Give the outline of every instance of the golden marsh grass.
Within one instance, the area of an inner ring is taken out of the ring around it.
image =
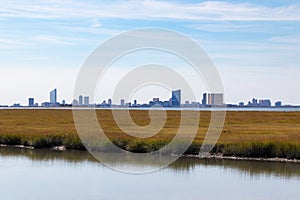
[[[224,127],[218,143],[212,153],[221,153],[227,155],[259,157],[277,157],[300,158],[300,112],[286,112],[228,111]],[[76,131],[71,110],[39,109],[33,110],[18,109],[14,110],[0,110],[0,143],[11,145],[28,145],[37,148],[46,148],[63,145],[70,149],[84,149]],[[124,133],[114,122],[111,110],[97,110],[97,114],[99,122],[105,133],[113,142],[122,148],[128,150],[135,152],[147,152],[156,150],[166,144],[174,137],[177,132],[180,121],[180,111],[167,111],[168,118],[163,129],[155,136],[145,139],[136,139]],[[192,146],[185,153],[196,154],[202,142],[208,127],[211,113],[208,111],[200,111],[200,121],[197,134]],[[150,122],[148,111],[142,110],[133,110],[129,112],[136,124],[143,126]],[[189,137],[189,133],[185,134]]]

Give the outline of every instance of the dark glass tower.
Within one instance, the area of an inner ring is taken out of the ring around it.
[[[172,103],[172,107],[180,107],[181,101],[181,90],[174,90],[176,91],[172,91],[172,99],[171,97]]]

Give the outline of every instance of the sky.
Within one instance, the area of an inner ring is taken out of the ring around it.
[[[273,102],[280,100],[285,104],[300,104],[300,2],[296,0],[248,1],[233,0],[229,1],[178,1],[159,1],[155,0],[123,1],[67,0],[63,1],[53,0],[28,1],[16,0],[0,0],[0,89],[0,105],[10,105],[14,103],[20,103],[26,105],[29,97],[34,97],[37,102],[49,101],[49,92],[54,88],[58,88],[58,101],[64,99],[68,102],[72,101],[75,81],[81,66],[93,50],[107,40],[125,31],[141,28],[152,27],[171,29],[189,37],[198,43],[206,52],[217,68],[223,82],[226,103],[237,103],[241,101],[247,102],[254,97],[259,99],[270,98]],[[141,102],[146,101],[156,93],[145,90],[136,93],[134,97]],[[111,76],[120,76],[126,71],[128,63],[119,63],[112,72]],[[106,87],[97,98],[100,102],[111,95],[111,89]],[[157,97],[168,98],[168,93],[157,88]],[[149,58],[138,55],[142,65],[149,62]],[[185,74],[191,80],[194,74]],[[200,102],[202,90],[197,97]]]

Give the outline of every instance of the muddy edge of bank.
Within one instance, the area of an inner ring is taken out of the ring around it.
[[[188,157],[198,159],[211,159],[222,160],[249,161],[254,161],[273,162],[293,163],[299,163],[300,165],[300,160],[298,159],[292,159],[273,157],[275,158],[263,158],[245,157],[229,156],[225,156],[221,154],[216,154],[196,155],[192,155],[186,154],[188,155],[182,155],[182,157]],[[0,148],[10,147],[24,149],[34,150],[37,149],[31,146],[17,145],[10,145],[0,144]],[[56,146],[55,147],[47,148],[42,148],[45,149],[56,151],[68,151],[68,149],[64,146]],[[84,150],[76,150],[79,151],[86,151]]]

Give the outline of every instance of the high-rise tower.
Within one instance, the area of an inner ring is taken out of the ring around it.
[[[172,91],[172,95],[171,99],[172,103],[172,107],[180,107],[181,101],[181,91],[180,89],[178,90]]]
[[[57,89],[55,89],[51,91],[50,94],[50,103],[57,103]]]

